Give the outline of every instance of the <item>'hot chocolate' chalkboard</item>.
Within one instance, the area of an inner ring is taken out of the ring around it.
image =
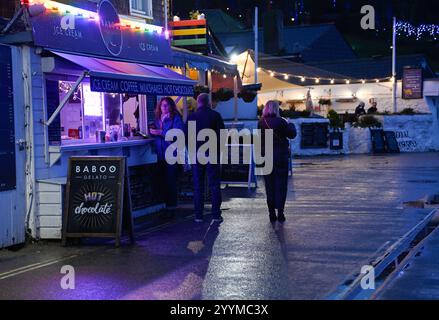
[[[73,237],[112,237],[116,238],[116,246],[119,246],[122,227],[122,221],[126,223],[130,230],[132,241],[132,221],[128,179],[125,158],[121,157],[70,157],[66,196],[66,201],[63,224],[63,245],[66,241],[66,238]]]

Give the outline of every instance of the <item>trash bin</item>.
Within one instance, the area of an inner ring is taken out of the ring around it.
[[[339,150],[343,149],[343,133],[341,132],[331,132],[330,135],[330,149],[333,150]]]

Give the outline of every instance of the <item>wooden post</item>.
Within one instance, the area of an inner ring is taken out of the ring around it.
[[[212,73],[209,69],[208,71],[207,76],[208,79],[207,79],[209,91],[209,99],[212,104]]]
[[[233,79],[234,81],[234,121],[237,122],[238,120],[238,86],[237,75],[234,75]]]
[[[187,96],[183,97],[183,121],[185,122],[187,121],[188,113]],[[183,72],[184,76],[186,76],[187,70],[185,65],[183,68]]]

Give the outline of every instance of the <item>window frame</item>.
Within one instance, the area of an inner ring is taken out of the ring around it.
[[[140,0],[143,1],[147,6],[147,11],[149,8],[149,12],[144,11],[136,9],[133,6],[133,1],[137,1],[135,0],[129,0],[129,9],[130,15],[137,17],[140,17],[150,19],[154,19],[153,5],[153,1],[151,0]]]

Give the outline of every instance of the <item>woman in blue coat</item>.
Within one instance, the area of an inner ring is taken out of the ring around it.
[[[165,160],[166,150],[174,141],[166,141],[165,138],[168,131],[172,129],[180,129],[184,133],[184,123],[181,116],[178,111],[174,100],[169,97],[163,97],[157,105],[155,112],[155,119],[154,126],[150,130],[150,134],[155,137],[156,143],[156,148],[160,177],[159,181],[161,185],[161,193],[164,197],[167,210],[172,210],[176,209],[178,202],[178,182],[179,164],[170,164]]]

